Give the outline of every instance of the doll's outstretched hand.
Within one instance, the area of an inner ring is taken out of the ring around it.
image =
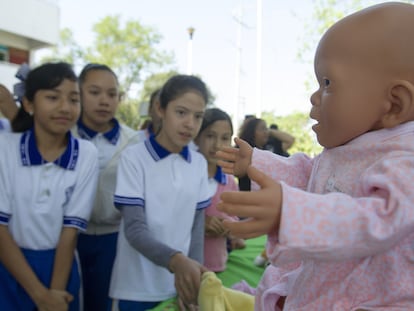
[[[217,151],[216,156],[218,159],[217,164],[222,167],[223,171],[228,174],[234,175],[240,177],[246,176],[247,167],[250,165],[253,151],[253,148],[245,141],[241,139],[236,137],[234,141],[239,148],[229,147],[224,147]]]
[[[218,204],[217,209],[232,216],[238,216],[242,218],[248,218],[241,221],[229,221],[225,220],[223,223],[230,231],[232,235],[242,238],[251,238],[261,236],[279,228],[282,200],[282,189],[280,184],[274,181],[269,177],[260,171],[249,165],[247,172],[251,180],[255,181],[259,185],[261,189],[257,191],[246,192],[242,191],[232,192],[224,192],[221,196],[222,201]]]

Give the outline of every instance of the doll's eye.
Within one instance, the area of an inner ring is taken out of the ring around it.
[[[325,78],[324,80],[323,78],[323,85],[324,87],[328,87],[330,84],[330,80]]]

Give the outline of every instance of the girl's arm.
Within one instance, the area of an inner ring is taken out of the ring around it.
[[[153,237],[148,228],[145,218],[145,211],[143,207],[139,206],[123,206],[120,208],[124,222],[124,231],[126,238],[132,247],[133,247],[154,263],[168,269],[175,274],[175,283],[178,295],[187,306],[197,303],[197,296],[202,272],[204,269],[200,263],[188,257],[179,251],[171,248]],[[201,229],[199,241],[191,241],[191,247],[197,260],[203,260],[204,221],[204,210],[196,211],[197,216],[193,228],[197,227]]]
[[[17,114],[19,108],[14,100],[13,96],[11,93],[4,85],[0,84],[0,111],[8,120],[12,121],[15,117]]]
[[[285,152],[292,146],[295,141],[295,138],[291,135],[285,132],[281,131],[277,129],[269,129],[269,134],[282,142],[282,148]]]
[[[130,245],[154,263],[168,269],[171,257],[179,251],[172,248],[153,237],[148,228],[146,221],[144,208],[140,206],[122,206],[120,209],[124,222],[124,230],[125,236]]]
[[[204,253],[203,255],[204,245],[204,230],[205,216],[205,212],[203,208],[196,210],[191,236],[191,240],[188,257],[193,259],[202,264],[204,260]]]
[[[172,256],[170,261],[169,268],[175,275],[175,284],[178,296],[184,303],[188,307],[192,305],[197,305],[197,299],[201,281],[201,276],[207,269],[201,264],[204,260],[204,256],[203,252],[204,248],[204,209],[198,209],[196,212],[192,229],[192,233],[189,253],[188,257],[181,253],[178,253]]]
[[[46,294],[47,289],[39,280],[27,262],[20,249],[15,242],[9,232],[7,226],[0,225],[0,260],[5,267],[15,279],[25,290],[32,299],[32,300],[36,301]]]
[[[7,226],[0,225],[0,261],[14,278],[23,288],[37,306],[39,311],[56,310],[67,310],[67,302],[72,299],[71,295],[65,292],[57,291],[51,291],[41,283],[29,265],[21,251],[10,234]]]
[[[72,266],[73,262],[77,239],[78,229],[71,227],[63,227],[61,234],[56,250],[52,278],[50,287],[51,289],[66,290],[67,284]]]

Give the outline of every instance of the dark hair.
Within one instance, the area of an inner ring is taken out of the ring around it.
[[[246,119],[244,123],[242,125],[239,132],[239,137],[249,143],[252,147],[256,147],[255,138],[255,134],[256,128],[259,123],[264,121],[265,120],[259,118],[253,117]]]
[[[275,124],[271,124],[269,128],[272,129],[278,129],[278,126]]]
[[[79,84],[80,86],[85,82],[87,74],[91,71],[97,70],[106,71],[110,72],[115,78],[118,85],[118,78],[117,76],[112,69],[108,66],[103,64],[94,63],[90,63],[86,65],[85,65],[82,70],[79,76]]]
[[[212,108],[205,110],[201,127],[198,133],[198,136],[208,127],[217,121],[222,121],[220,120],[228,121],[230,125],[231,129],[231,133],[233,134],[233,128],[232,121],[229,115],[224,111],[220,109],[216,108]]]
[[[183,94],[189,91],[197,91],[202,96],[205,101],[206,106],[209,100],[209,93],[207,88],[205,84],[202,80],[195,76],[189,75],[175,75],[168,79],[162,88],[159,95],[160,104],[161,108],[165,109],[170,101],[172,101]]]
[[[30,71],[25,81],[25,93],[24,97],[31,102],[35,99],[35,94],[40,90],[49,90],[53,89],[62,83],[63,80],[67,79],[75,82],[77,81],[77,77],[71,65],[65,62],[60,62],[56,63],[45,63]],[[21,106],[16,116],[11,123],[12,130],[16,132],[23,132],[33,127],[33,117],[24,110],[23,106]]]
[[[256,116],[252,114],[246,114],[245,116],[245,120],[252,118],[255,118]]]
[[[148,108],[148,112],[149,112],[156,101],[157,100],[159,100],[159,96],[161,91],[161,88],[157,88],[159,89],[154,90],[151,94],[150,96]]]

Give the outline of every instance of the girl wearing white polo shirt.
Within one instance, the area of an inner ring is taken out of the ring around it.
[[[181,304],[192,309],[196,304],[201,275],[207,269],[203,266],[204,210],[210,203],[206,161],[202,155],[187,147],[199,131],[208,99],[208,92],[204,83],[197,77],[186,75],[176,75],[169,79],[161,89],[157,112],[161,118],[161,128],[155,136],[150,136],[146,141],[127,148],[122,154],[118,170],[117,185],[114,198],[115,204],[121,211],[122,217],[117,253],[111,279],[110,296],[114,299],[113,310],[146,310],[154,307],[160,302],[177,295]]]
[[[115,257],[119,226],[121,218],[120,212],[114,206],[113,199],[116,183],[116,177],[118,162],[122,151],[127,146],[138,142],[138,132],[118,122],[115,115],[120,102],[120,94],[118,80],[114,72],[107,65],[91,63],[85,66],[81,72],[79,78],[82,112],[76,126],[73,130],[74,134],[93,143],[99,151],[98,160],[100,171],[93,210],[86,232],[80,234],[77,247],[79,254],[82,271],[82,285],[84,296],[84,311],[90,311],[101,310],[105,311],[110,308],[109,287],[112,268]]]
[[[53,310],[79,310],[79,296],[80,279],[77,265],[74,259],[78,230],[84,230],[91,211],[98,173],[96,148],[89,142],[75,139],[69,131],[80,115],[79,91],[77,77],[68,63],[47,63],[31,71],[26,80],[22,111],[14,122],[14,130],[19,133],[6,133],[0,136],[0,235],[0,293],[1,309],[17,311],[36,310],[42,311]]]

